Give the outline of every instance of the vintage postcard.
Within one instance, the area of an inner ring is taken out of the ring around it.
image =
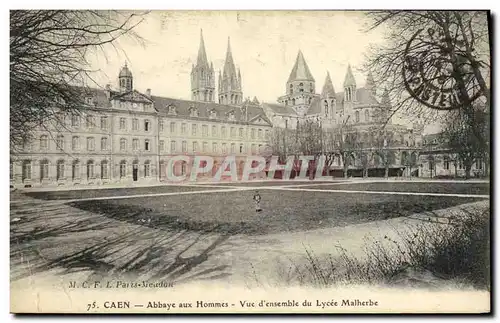
[[[10,307],[11,313],[333,313],[490,313],[490,227],[490,12],[482,11],[168,11],[14,10],[10,12]]]

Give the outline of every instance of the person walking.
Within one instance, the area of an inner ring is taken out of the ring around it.
[[[258,191],[256,190],[254,195],[253,197],[254,203],[255,201],[255,206],[256,212],[261,212],[262,210],[260,206],[261,198],[261,197]]]

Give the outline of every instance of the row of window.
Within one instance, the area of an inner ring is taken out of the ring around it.
[[[370,122],[370,117],[369,110],[365,110],[364,113],[364,122]],[[360,122],[360,113],[361,112],[357,111],[355,113],[355,122],[358,123]]]
[[[197,141],[192,142],[190,149],[188,151],[188,145],[187,141],[181,141],[181,151],[179,152],[185,153],[192,152],[194,153],[199,152],[203,152],[207,153],[211,151],[209,151],[209,142],[204,142],[200,145]],[[233,154],[240,153],[245,153],[243,144],[238,145],[234,143],[229,144],[223,143],[220,145],[221,149],[220,152],[224,154],[225,153],[229,153]],[[254,153],[260,152],[262,148],[263,144],[251,144],[251,152]],[[170,141],[170,152],[173,153],[177,152],[177,141]],[[218,143],[212,143],[211,152],[214,153],[219,153],[219,147]],[[164,140],[160,140],[159,145],[160,152],[166,151],[165,142]]]
[[[62,180],[68,178],[70,175],[72,180],[77,180],[82,179],[81,166],[80,161],[75,161],[70,165],[70,173],[64,160],[59,160],[56,164],[56,180]],[[97,178],[95,170],[97,166],[100,171],[99,178],[104,179],[109,179],[109,164],[107,160],[103,160],[99,165],[95,165],[94,161],[90,160],[84,165],[85,175],[88,180]],[[22,162],[22,180],[32,180],[32,163],[29,159]],[[47,160],[42,160],[39,165],[39,179],[41,180],[49,178],[51,174],[50,172],[49,163]],[[119,165],[119,170],[120,178],[126,177],[128,173],[126,161],[121,161]],[[146,161],[143,165],[143,177],[151,177],[151,165],[150,161]],[[10,165],[10,179],[12,180],[15,175],[13,164],[12,162]],[[139,167],[139,163],[134,163],[132,169],[137,171]]]
[[[92,115],[85,115],[85,124],[86,128],[96,128],[96,117]],[[101,130],[109,130],[109,118],[106,116],[100,116],[100,126]],[[71,118],[71,126],[78,129],[81,125],[81,116],[74,114]],[[128,130],[127,125],[127,119],[122,116],[119,120],[119,130]],[[131,130],[135,131],[139,131],[139,119],[133,117],[132,121],[132,125]],[[151,131],[151,120],[144,120],[142,129],[146,132]]]
[[[71,150],[76,151],[81,150],[81,138],[78,136],[73,136],[71,142]],[[86,137],[86,151],[95,151],[96,147],[95,138],[93,137]],[[40,150],[49,150],[49,139],[47,135],[42,135],[40,138]],[[65,150],[65,145],[64,136],[60,135],[56,137],[56,145],[57,149],[62,151]],[[101,137],[100,142],[100,150],[104,151],[110,149],[108,137]],[[134,138],[132,141],[132,149],[135,151],[140,150],[139,139]],[[120,138],[120,151],[126,151],[127,147],[127,140],[124,138]],[[143,147],[145,151],[151,151],[151,141],[145,138]]]
[[[201,136],[209,136],[209,125],[202,125],[200,130],[199,124],[191,124],[189,132],[193,136],[198,136],[201,129]],[[257,139],[269,138],[270,130],[265,130],[252,128],[250,134],[251,139]],[[244,136],[244,128],[235,129],[237,127],[229,127],[229,136],[233,138],[237,135],[241,138],[245,137]],[[188,135],[188,123],[181,123],[180,133],[183,135]],[[177,122],[170,122],[169,129],[171,134],[177,133]],[[219,135],[218,126],[212,124],[211,129],[211,136],[216,137]],[[228,135],[228,129],[224,126],[220,126],[220,136],[224,138]],[[160,132],[164,132],[164,121],[160,119],[159,127]]]

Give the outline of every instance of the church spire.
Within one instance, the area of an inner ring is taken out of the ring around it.
[[[356,82],[352,72],[351,66],[352,65],[348,64],[347,72],[346,73],[344,83],[344,87],[356,86]]]
[[[208,61],[204,43],[203,32],[201,28],[200,33],[200,42],[197,60],[197,66],[208,66]]]
[[[325,81],[322,91],[322,97],[335,97],[335,92],[331,78],[329,73],[327,70],[327,75]]]
[[[196,65],[192,67],[191,78],[191,86],[192,100],[209,102],[213,102],[215,99],[215,80],[213,68],[212,64],[209,64],[207,57],[203,36],[203,32],[204,31],[200,30],[200,42],[197,59]]]
[[[222,73],[222,79],[221,83],[222,91],[219,92],[219,103],[226,104],[241,104],[243,97],[241,85],[242,84],[241,75],[240,73],[236,71],[236,67],[233,59],[231,47],[230,38],[228,37],[226,56]]]
[[[288,82],[290,82],[299,80],[306,81],[313,81],[314,83],[314,78],[311,73],[306,62],[302,52],[303,51],[299,50],[296,60],[289,77]]]

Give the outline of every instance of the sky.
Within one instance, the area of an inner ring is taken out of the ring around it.
[[[126,61],[134,77],[134,88],[142,92],[150,88],[153,95],[190,99],[191,95],[190,75],[192,64],[196,62],[200,39],[200,33],[202,29],[208,59],[214,66],[216,81],[218,73],[223,67],[229,36],[234,62],[241,69],[243,96],[252,98],[255,96],[262,102],[276,103],[279,96],[285,94],[286,82],[294,64],[299,50],[303,52],[304,57],[315,80],[316,92],[321,92],[328,70],[336,92],[343,92],[343,83],[348,64],[351,65],[358,87],[365,86],[366,74],[362,69],[365,53],[370,45],[375,45],[383,41],[383,29],[366,32],[367,21],[363,12],[357,11],[151,11],[134,31],[146,40],[144,45],[130,38],[121,38],[117,44],[118,50],[111,47],[90,57],[94,68],[99,70],[95,75],[95,81],[102,86],[108,83],[117,88],[119,71]]]

